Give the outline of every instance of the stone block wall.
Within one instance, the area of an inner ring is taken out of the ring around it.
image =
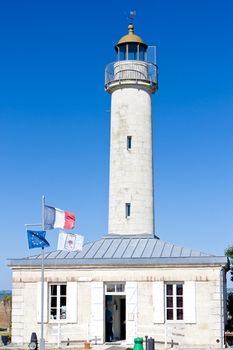
[[[78,303],[77,308],[77,321],[73,323],[61,322],[60,335],[60,341],[66,342],[68,338],[73,341],[83,341],[90,337],[91,317],[91,282],[120,282],[124,283],[133,282],[137,289],[137,315],[135,321],[135,336],[142,336],[149,335],[162,342],[172,340],[179,344],[180,348],[188,348],[203,347],[220,348],[222,339],[224,324],[224,316],[222,288],[220,284],[220,267],[183,267],[178,265],[174,267],[124,267],[120,266],[91,268],[79,267],[70,269],[64,268],[50,268],[45,270],[45,280],[49,283],[62,283],[70,281],[77,282]],[[40,335],[40,324],[37,319],[37,284],[40,279],[40,269],[31,271],[25,268],[23,271],[13,270],[12,331],[12,342],[17,345],[28,344],[32,332],[36,332],[39,339]],[[156,323],[154,315],[154,305],[153,284],[159,282],[185,282],[195,282],[195,307],[196,319],[194,323],[178,322],[166,322]],[[46,342],[56,344],[58,340],[58,324],[50,320],[46,321],[44,331]]]

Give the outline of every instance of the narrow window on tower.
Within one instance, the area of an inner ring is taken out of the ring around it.
[[[129,218],[131,213],[131,204],[130,203],[126,203],[125,206],[125,214],[126,218]]]
[[[130,150],[132,147],[132,136],[127,136],[127,150]]]

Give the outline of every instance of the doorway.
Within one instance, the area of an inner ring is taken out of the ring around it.
[[[110,295],[109,294],[105,296],[105,341],[108,342],[113,342],[123,340],[127,339],[126,338],[126,296],[124,295],[114,295],[116,294]]]

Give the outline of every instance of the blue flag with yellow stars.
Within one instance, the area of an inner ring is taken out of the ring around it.
[[[45,239],[46,231],[35,231],[27,230],[28,241],[29,249],[36,248],[42,248],[50,246],[49,242]]]

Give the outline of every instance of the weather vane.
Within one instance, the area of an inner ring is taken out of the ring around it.
[[[133,23],[133,20],[136,15],[136,11],[134,10],[133,10],[129,12],[128,18],[130,19],[130,23]]]

